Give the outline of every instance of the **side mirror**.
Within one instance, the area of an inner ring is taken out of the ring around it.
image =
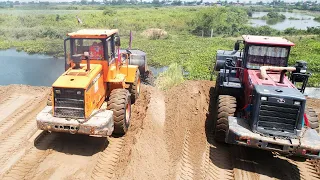
[[[120,39],[119,35],[115,35],[115,46],[119,46],[118,47],[121,45],[120,40]]]
[[[240,46],[239,42],[237,41],[234,46],[234,50],[237,51],[239,50]]]

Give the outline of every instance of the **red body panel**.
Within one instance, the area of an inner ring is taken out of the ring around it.
[[[284,46],[294,46],[295,44],[289,41],[288,40],[281,37],[276,37],[262,36],[244,35],[242,36],[245,42],[251,44],[258,44],[267,45]]]
[[[252,84],[263,85],[278,86],[291,88],[295,88],[295,87],[287,77],[284,77],[284,83],[279,83],[280,77],[280,72],[272,72],[268,71],[268,78],[269,79],[265,80],[260,79],[260,70],[248,70],[248,75],[252,82]]]
[[[244,94],[245,96],[244,100],[246,105],[247,105],[251,103],[251,96],[253,92],[253,86],[256,85],[276,86],[286,87],[291,88],[296,88],[287,77],[284,77],[284,83],[279,83],[280,77],[280,72],[272,72],[268,71],[268,79],[266,80],[262,80],[260,77],[260,70],[256,70],[244,69],[243,72],[243,76],[241,79],[245,88],[244,89]]]

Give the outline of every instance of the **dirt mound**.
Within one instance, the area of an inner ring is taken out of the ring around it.
[[[308,98],[307,101],[307,106],[311,107],[318,113],[318,117],[320,120],[320,108],[319,103],[320,105],[320,99],[316,99]],[[310,161],[316,168],[317,173],[320,177],[320,160],[312,160]]]
[[[212,130],[212,105],[213,101],[211,93],[215,83],[211,81],[185,81],[185,82],[164,92],[152,86],[142,85],[140,97],[133,106],[130,128],[127,134],[122,137],[101,138],[55,133],[42,133],[36,128],[35,115],[45,106],[46,96],[51,88],[23,86],[17,85],[0,87],[0,178],[39,179],[62,178],[83,179],[165,179],[296,179],[315,179],[320,177],[319,161],[296,162],[287,158],[279,156],[270,152],[257,149],[222,144],[214,142]],[[320,112],[317,108],[320,100],[308,100],[308,105],[315,107],[316,111]]]
[[[135,141],[134,145],[131,144],[129,157],[125,157],[128,161],[124,170],[123,168],[123,173],[119,173],[117,178],[126,179],[168,179],[169,165],[170,163],[169,154],[166,147],[165,140],[163,134],[163,129],[165,118],[165,107],[164,96],[157,89],[152,87],[147,87],[151,94],[150,101],[146,115],[144,119],[139,119],[139,121],[143,121],[142,130],[137,134],[135,136],[136,141]]]
[[[168,33],[165,31],[161,29],[155,28],[152,28],[148,29],[142,32],[142,36],[147,37],[149,39],[166,39],[168,37]]]
[[[205,127],[206,115],[208,107],[210,89],[213,85],[213,82],[207,81],[187,81],[181,85],[173,88],[166,92],[166,111],[165,132],[167,146],[170,153],[170,158],[172,162],[173,166],[170,172],[171,179],[175,179],[176,175],[181,177],[177,178],[183,178],[183,177],[178,174],[184,174],[179,172],[181,170],[186,171],[180,166],[192,166],[188,168],[193,170],[192,177],[198,179],[201,175],[201,171],[202,157],[206,150],[206,144]],[[188,152],[186,156],[182,155]]]
[[[116,178],[120,178],[125,172],[130,161],[132,157],[132,152],[135,145],[143,127],[144,121],[150,100],[150,87],[142,84],[141,89],[141,93],[137,101],[135,102],[131,118],[131,123],[129,129],[124,138],[123,147],[120,153],[120,157],[116,167],[117,171],[115,172],[115,176]]]

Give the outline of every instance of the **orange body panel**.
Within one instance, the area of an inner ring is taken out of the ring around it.
[[[121,82],[122,80],[123,79],[116,80],[123,75],[124,75],[125,79],[123,80],[127,83],[133,83],[135,79],[135,75],[136,71],[138,68],[138,66],[134,65],[128,65],[128,66],[124,64],[119,68],[119,72],[117,72],[115,62],[113,63],[109,66],[108,62],[105,60],[90,60],[90,64],[99,64],[102,66],[103,76],[103,81],[106,82]],[[81,64],[86,64],[86,60],[82,60]],[[117,77],[120,73],[121,75]]]
[[[118,73],[115,64],[111,64],[109,68],[107,82],[117,82],[117,76],[120,74],[124,76],[124,81],[127,83],[133,83],[135,79],[136,70],[138,69],[138,66],[134,65],[124,65],[120,66],[119,71]]]
[[[85,102],[85,118],[89,117],[94,109],[99,109],[105,99],[107,89],[106,85],[103,79],[102,66],[98,64],[92,65],[90,67],[90,72],[86,72],[86,65],[81,63],[81,69],[69,69],[64,73],[54,82],[52,87],[69,88],[75,88],[84,89],[85,94],[84,98]]]
[[[89,86],[85,91],[85,117],[88,118],[92,113],[94,109],[99,109],[105,99],[106,87],[106,85],[103,80],[103,76],[101,72],[95,79],[93,79]]]
[[[100,109],[107,96],[109,96],[111,90],[118,88],[128,88],[130,83],[134,83],[138,66],[134,65],[128,65],[128,60],[122,63],[117,62],[117,58],[109,61],[105,60],[104,53],[104,45],[97,43],[98,44],[93,43],[88,49],[90,60],[89,59],[90,67],[90,71],[87,71],[87,61],[83,55],[80,65],[81,69],[74,69],[75,65],[68,53],[66,63],[72,66],[54,82],[52,86],[54,88],[59,88],[84,89],[84,96],[80,97],[84,99],[84,114],[85,118],[89,117],[95,109]],[[100,29],[84,29],[72,33],[68,33],[68,36],[75,39],[80,38],[99,39],[114,38],[114,35],[118,33],[117,29],[106,30]],[[111,58],[115,57],[108,54]],[[121,53],[118,57],[122,57]]]

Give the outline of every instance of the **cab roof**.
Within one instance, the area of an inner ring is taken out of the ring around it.
[[[118,29],[84,29],[74,32],[66,34],[72,38],[107,38],[113,35],[118,33]]]
[[[242,36],[245,42],[251,44],[260,44],[273,45],[290,46],[294,46],[295,44],[286,39],[282,37],[278,37],[262,36],[244,35]]]

